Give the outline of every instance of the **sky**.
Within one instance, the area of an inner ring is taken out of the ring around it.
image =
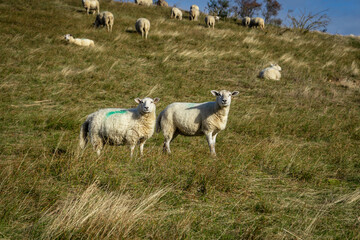
[[[328,10],[327,13],[331,20],[327,28],[327,32],[332,34],[336,34],[347,35],[352,34],[360,36],[360,0],[277,0],[282,5],[282,9],[279,13],[279,17],[284,21],[287,15],[288,10],[292,10],[297,11],[306,9],[307,12],[315,13],[319,12],[323,10]],[[201,11],[207,12],[205,10],[208,0],[166,0],[169,4],[170,7],[175,5],[187,11],[193,3],[199,6]],[[262,0],[258,0],[258,2],[262,2]]]

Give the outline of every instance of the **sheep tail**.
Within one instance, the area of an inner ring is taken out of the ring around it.
[[[84,149],[88,141],[88,135],[89,125],[89,121],[85,121],[82,125],[81,127],[80,134],[80,139],[79,144],[82,150],[83,149]]]
[[[162,111],[159,115],[156,120],[156,132],[158,132],[158,134],[161,130],[161,121],[164,111]]]

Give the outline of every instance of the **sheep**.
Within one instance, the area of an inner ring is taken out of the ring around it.
[[[168,3],[164,0],[158,0],[157,3],[158,6],[164,7],[168,7]]]
[[[281,75],[280,71],[282,70],[280,66],[277,64],[271,64],[271,66],[262,70],[259,74],[259,77],[262,78],[270,80],[280,80],[281,76]]]
[[[153,0],[135,0],[135,3],[139,5],[150,6],[153,4]]]
[[[150,29],[150,21],[148,19],[144,18],[140,18],[136,21],[135,25],[136,31],[143,36],[141,37],[147,39],[148,33]]]
[[[177,19],[182,20],[182,11],[179,9],[175,7],[173,9],[172,7],[171,14],[171,18],[176,18],[174,19],[179,18]]]
[[[114,17],[112,13],[107,11],[105,11],[97,15],[96,19],[94,23],[95,26],[97,27],[102,26],[106,26],[107,28],[108,33],[109,31],[112,32],[112,28],[114,23]]]
[[[169,105],[158,115],[156,122],[156,131],[159,132],[162,130],[164,138],[163,152],[171,153],[170,146],[170,142],[175,139],[177,135],[192,136],[198,136],[205,135],[209,146],[211,155],[216,157],[215,147],[216,137],[218,133],[226,127],[231,101],[231,97],[239,94],[238,91],[231,92],[226,90],[218,91],[212,90],[211,92],[216,98],[216,102],[192,103],[177,102]]]
[[[257,27],[255,28],[260,27],[262,29],[266,28],[265,27],[264,19],[259,17],[255,17],[257,18],[252,18],[250,22],[250,27]]]
[[[100,5],[98,0],[83,0],[83,6],[86,10],[86,11],[88,15],[91,10],[93,11],[93,13],[94,15],[96,10],[97,10],[97,14],[99,14],[100,10]]]
[[[242,22],[243,26],[248,27],[250,26],[251,18],[249,17],[244,17],[242,20]]]
[[[156,116],[156,108],[155,104],[161,100],[158,98],[152,99],[147,97],[143,99],[138,98],[134,99],[138,104],[137,108],[126,109],[120,108],[111,108],[101,109],[88,115],[86,121],[82,124],[80,132],[80,139],[79,144],[82,150],[87,145],[88,137],[98,155],[100,155],[105,144],[112,145],[123,145],[128,144],[130,147],[130,156],[132,157],[136,145],[140,143],[140,155],[143,155],[143,148],[146,141],[153,135],[155,126]]]
[[[196,5],[192,5],[190,8],[190,13],[189,18],[191,22],[191,20],[198,21],[198,18],[200,14],[199,7]]]
[[[93,47],[94,45],[94,41],[89,39],[84,39],[74,38],[71,34],[68,34],[64,35],[64,37],[67,42],[75,44],[79,46],[84,46],[88,47],[89,46]]]
[[[206,16],[205,19],[206,26],[209,28],[211,25],[214,30],[215,22],[215,17],[213,16]]]
[[[218,21],[220,21],[221,17],[219,16],[215,16],[215,20]]]

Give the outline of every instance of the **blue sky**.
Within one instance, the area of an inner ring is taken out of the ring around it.
[[[305,9],[313,13],[316,13],[323,10],[328,10],[327,14],[328,14],[331,19],[331,21],[328,27],[328,32],[334,34],[338,33],[344,35],[354,34],[355,35],[360,35],[360,0],[278,0],[283,7],[280,13],[279,12],[279,17],[284,20],[286,16],[289,9],[294,10]],[[170,6],[175,5],[187,11],[191,5],[195,4],[199,6],[201,11],[204,11],[207,4],[208,0],[167,0]],[[262,0],[258,0],[258,2],[262,2]]]

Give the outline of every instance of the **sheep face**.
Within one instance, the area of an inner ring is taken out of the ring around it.
[[[280,66],[277,64],[271,64],[271,67],[279,71],[281,71],[282,70]]]
[[[71,34],[66,34],[65,36],[64,34],[64,39],[67,41],[71,41],[69,40],[74,38],[73,37]]]
[[[231,102],[232,95],[233,96],[235,96],[239,94],[239,92],[237,91],[232,92],[225,90],[221,90],[220,92],[215,90],[212,90],[211,92],[215,97],[216,95],[216,101],[220,107],[225,107],[230,106]]]
[[[139,105],[138,107],[141,113],[144,114],[148,113],[155,112],[156,108],[155,104],[161,99],[157,98],[153,99],[149,98],[145,98],[143,99],[138,98],[134,99],[136,103],[140,104]]]

